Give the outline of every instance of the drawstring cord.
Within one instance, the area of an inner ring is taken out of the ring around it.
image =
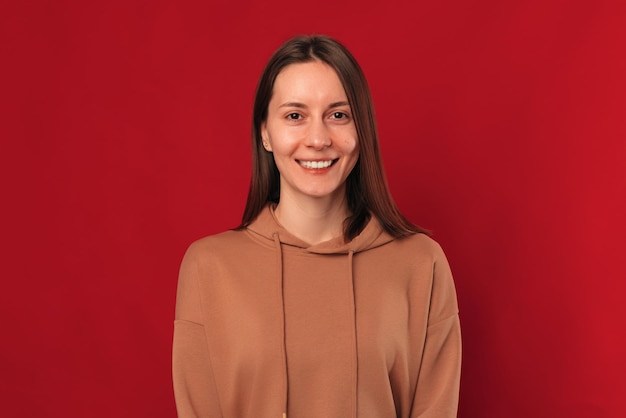
[[[282,341],[281,348],[281,354],[283,365],[284,410],[281,418],[287,418],[288,388],[287,356],[286,355],[285,309],[284,290],[284,281],[282,257],[282,250],[278,232],[274,232],[273,237],[277,255],[277,265],[279,276],[278,291],[278,295],[281,302],[280,305],[282,315],[281,316],[281,337]]]
[[[353,348],[354,352],[353,361],[353,378],[352,387],[353,391],[352,396],[352,405],[353,409],[352,413],[352,417],[357,417],[357,395],[358,373],[358,356],[357,333],[356,301],[356,298],[354,285],[353,262],[354,250],[350,249],[348,253],[348,275],[351,294],[351,310],[353,317]]]
[[[283,363],[284,411],[281,418],[287,418],[288,396],[288,370],[286,348],[286,336],[284,288],[284,281],[282,255],[282,249],[278,233],[276,231],[273,236],[277,257],[277,266],[279,274],[278,293],[281,303],[281,337],[282,341],[281,348],[281,355]],[[352,367],[353,371],[352,376],[353,381],[352,384],[352,417],[356,418],[357,414],[357,395],[358,373],[358,356],[357,333],[356,298],[354,285],[353,262],[354,250],[350,249],[348,253],[348,273],[350,292],[352,297],[350,299],[351,306],[350,307],[353,317],[353,331],[352,340],[354,353]]]

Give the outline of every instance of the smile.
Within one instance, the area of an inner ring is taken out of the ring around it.
[[[298,163],[303,167],[309,169],[321,169],[330,167],[337,160],[315,161],[306,161],[298,160]]]

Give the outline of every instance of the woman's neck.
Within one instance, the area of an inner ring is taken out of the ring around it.
[[[345,220],[350,214],[344,192],[340,198],[331,199],[327,198],[292,199],[287,196],[282,197],[274,212],[278,220],[285,229],[295,236],[312,245],[314,245],[337,237],[343,235],[343,226]]]

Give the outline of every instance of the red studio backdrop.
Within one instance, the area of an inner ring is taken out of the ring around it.
[[[383,155],[392,193],[403,212],[413,221],[433,231],[449,257],[457,284],[464,340],[460,418],[626,417],[625,253],[626,175],[626,12],[625,2],[552,0],[513,2],[490,0],[319,2],[153,0],[149,1],[4,1],[0,6],[0,108],[2,225],[0,416],[11,417],[175,417],[170,363],[177,270],[185,249],[194,239],[236,226],[243,210],[250,172],[249,136],[252,100],[257,79],[269,55],[287,38],[300,33],[326,33],[339,39],[353,51],[370,81],[377,112]]]

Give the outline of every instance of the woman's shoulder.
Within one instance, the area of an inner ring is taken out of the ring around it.
[[[218,256],[225,253],[241,247],[247,240],[245,231],[237,230],[229,230],[219,233],[203,237],[192,242],[188,247],[186,251],[185,258],[204,258],[210,255]]]
[[[434,259],[445,258],[444,252],[441,246],[437,241],[427,234],[423,233],[416,233],[403,238],[394,240],[397,245],[415,254],[426,255],[433,257]]]

